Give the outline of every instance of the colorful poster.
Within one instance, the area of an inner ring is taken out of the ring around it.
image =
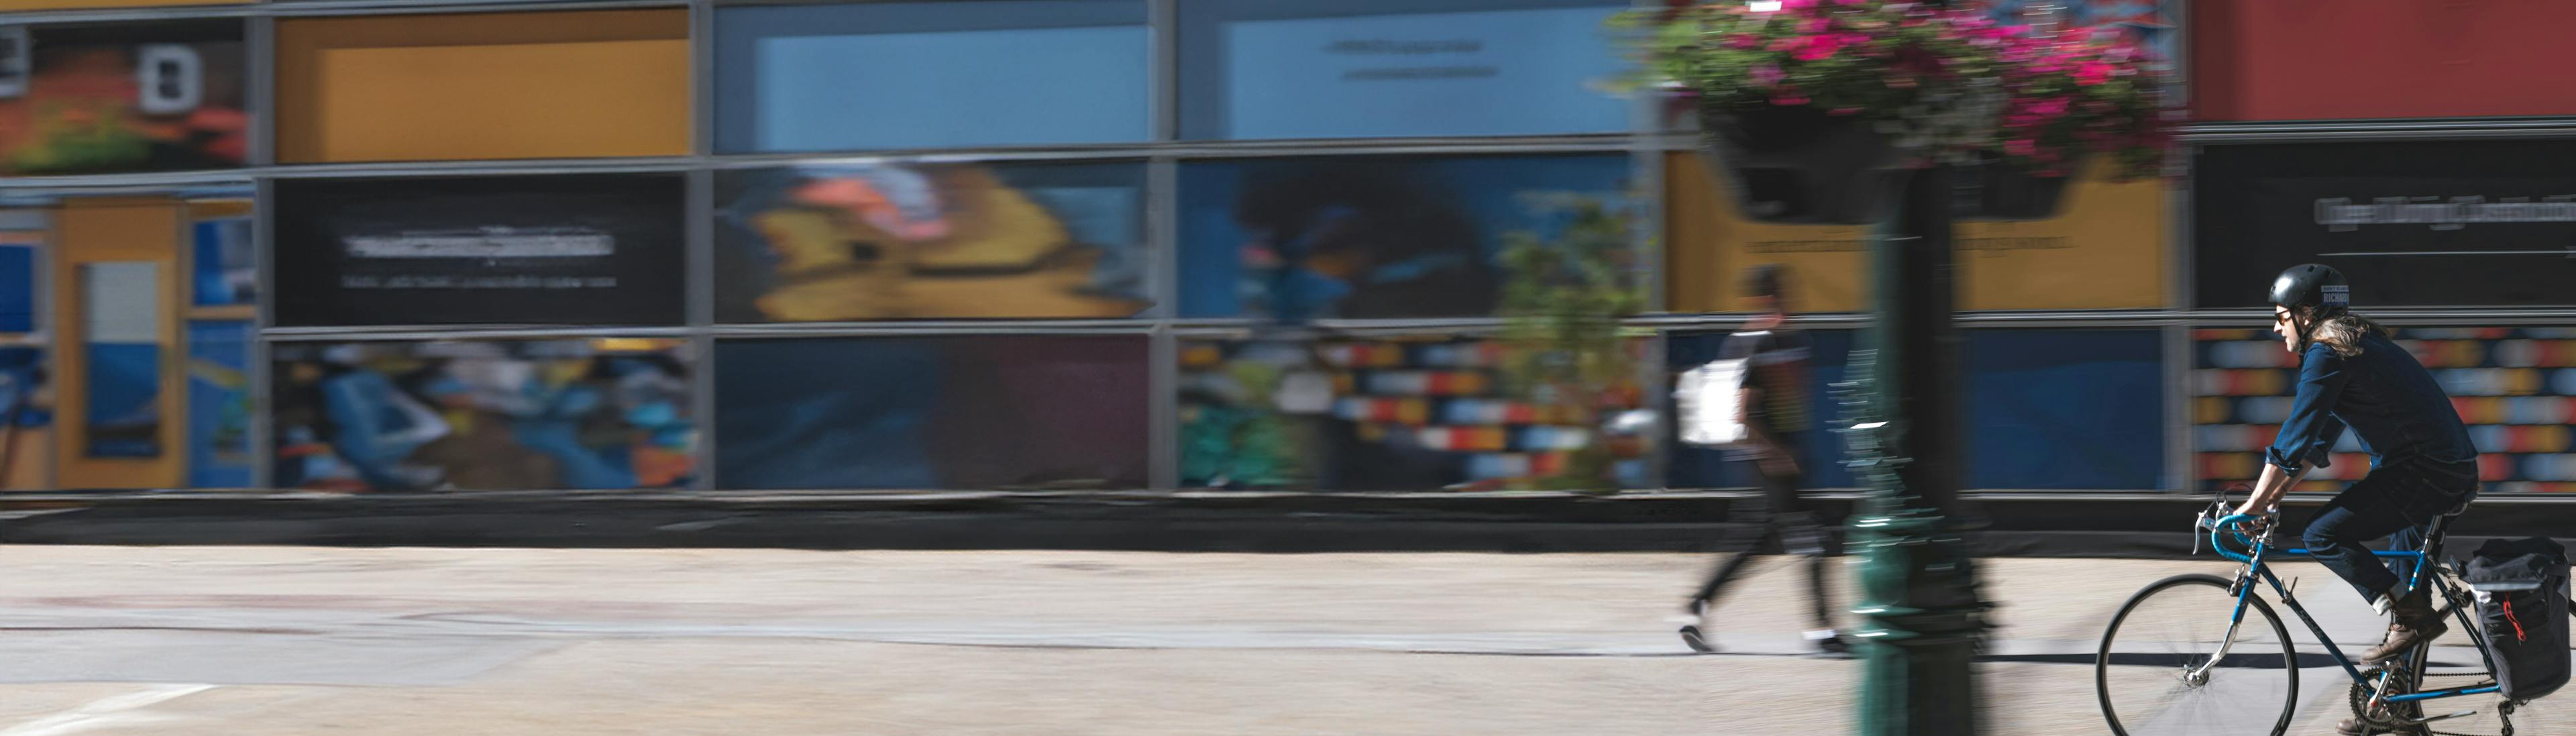
[[[0,232],[0,335],[36,332],[44,277],[39,252],[44,237],[41,232]]]
[[[246,488],[252,486],[256,455],[251,445],[251,422],[250,351],[254,325],[246,321],[193,321],[187,324],[188,361],[187,366],[188,486],[194,488]]]
[[[1497,312],[1502,286],[1500,256],[1511,234],[1546,232],[1563,218],[1544,201],[1551,195],[1585,195],[1613,205],[1625,200],[1632,168],[1626,155],[1563,155],[1450,157],[1338,157],[1196,162],[1181,167],[1181,316],[1194,318],[1339,319],[1486,317]]]
[[[2480,467],[2485,493],[2576,493],[2576,435],[2568,425],[2576,419],[2576,328],[2453,328],[2411,327],[2398,330],[2398,342],[2429,370],[2451,399],[2481,454]],[[2198,473],[2205,490],[2255,480],[2294,396],[2298,359],[2264,329],[2206,329],[2195,331],[2194,418]],[[2354,434],[2348,432],[2332,452],[2331,465],[2312,471],[2301,491],[2336,491],[2367,473],[2370,463]]]
[[[716,483],[728,489],[1134,489],[1147,483],[1147,340],[1141,335],[1030,336],[1032,335],[727,340],[718,343]]]
[[[1653,423],[1626,424],[1609,420],[1644,406],[1642,386],[1632,384],[1607,390],[1622,402],[1595,425],[1561,407],[1532,403],[1507,390],[1506,347],[1495,340],[1420,339],[1333,339],[1306,345],[1211,340],[1184,344],[1181,356],[1182,484],[1189,487],[1402,491],[1531,487],[1577,471],[1584,462],[1607,462],[1609,476],[1628,488],[1653,483],[1645,458],[1652,440],[1633,429]]]
[[[275,484],[279,487],[350,491],[631,489],[685,487],[693,480],[697,425],[691,416],[690,357],[680,339],[593,338],[589,339],[410,342],[284,343],[273,346]]]
[[[82,457],[93,458],[141,459],[162,457],[167,450],[162,439],[163,362],[169,358],[161,341],[167,305],[161,288],[162,264],[149,261],[105,261],[81,264],[77,271],[84,371],[83,403],[86,407]]]
[[[0,174],[21,176],[113,173],[227,168],[242,165],[247,151],[250,121],[245,109],[243,22],[237,18],[110,25],[0,26]]]
[[[2037,221],[1965,221],[1958,223],[1954,241],[1958,308],[1972,310],[2152,309],[2166,304],[2168,190],[2159,179],[2116,183],[2102,176],[2097,167],[2067,185],[2057,216]],[[1743,272],[1758,264],[1785,265],[1793,311],[1846,312],[1868,309],[1868,226],[1784,225],[1751,222],[1742,216],[1720,173],[1711,171],[1696,152],[1667,155],[1667,302],[1673,312],[1739,312],[1737,292]]]
[[[193,284],[192,304],[199,307],[254,305],[257,301],[258,279],[255,247],[252,241],[252,221],[247,212],[247,202],[241,204],[242,216],[203,217],[190,223],[190,240]],[[192,211],[201,206],[192,204]]]
[[[584,325],[678,325],[683,319],[683,179],[667,173],[340,180],[286,179],[276,182],[276,322],[284,326],[515,324]]]
[[[2194,162],[2195,277],[2199,308],[2265,308],[2269,282],[2286,267],[2311,262],[2332,266],[2350,277],[2355,308],[2414,306],[2554,306],[2576,303],[2576,179],[2564,162],[2576,160],[2576,140],[2510,141],[2403,141],[2206,146]]]
[[[48,488],[52,454],[52,397],[48,387],[45,350],[41,346],[0,344],[0,490],[28,490]]]
[[[1143,221],[1143,167],[1139,164],[850,164],[718,172],[717,320],[724,322],[775,322],[1022,318],[1098,319],[1132,317],[1151,304],[1145,281],[1147,262]]]

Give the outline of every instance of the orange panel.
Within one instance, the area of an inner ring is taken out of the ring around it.
[[[177,255],[183,208],[176,201],[148,199],[74,201],[59,208],[54,216],[56,250],[51,266],[53,284],[77,284],[81,265],[111,261],[149,261],[159,264],[160,319],[158,340],[164,350],[158,398],[160,456],[153,458],[89,458],[84,451],[87,428],[87,371],[80,288],[56,288],[53,293],[53,318],[60,334],[51,353],[53,362],[55,480],[58,487],[69,489],[171,488],[182,485],[185,459],[184,364],[167,356],[180,355],[179,273]]]
[[[250,0],[200,0],[196,2],[174,2],[170,0],[0,0],[0,12],[42,11],[49,10],[210,5],[246,4]]]
[[[608,157],[685,155],[689,149],[689,46],[684,10],[642,10],[281,21],[278,34],[280,160],[287,163]]]

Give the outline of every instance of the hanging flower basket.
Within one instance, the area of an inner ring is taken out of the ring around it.
[[[1900,193],[1908,156],[1889,136],[1874,129],[1871,121],[1855,116],[1834,116],[1812,107],[1762,106],[1739,110],[1703,109],[1700,116],[1705,138],[1700,148],[1712,171],[1725,173],[1744,216],[1760,222],[1813,224],[1828,223],[1854,224],[1875,221]]]
[[[1973,196],[1964,196],[1954,215],[1963,219],[1994,220],[2039,220],[2052,218],[2062,211],[2070,177],[1992,158],[1958,167],[1953,180],[1962,186],[1974,186]],[[2079,168],[2071,164],[2068,169]]]
[[[1729,178],[1748,219],[1784,223],[1858,223],[1876,220],[1904,180],[1902,169],[1938,161],[1977,167],[1963,173],[1986,186],[1975,198],[1976,217],[2021,219],[2056,212],[2074,161],[2091,152],[2114,156],[2118,177],[2153,175],[2162,165],[2171,125],[2160,98],[2163,85],[2145,53],[2108,33],[2033,34],[2026,26],[2000,26],[1979,14],[1883,0],[1782,0],[1775,9],[1757,11],[1735,0],[1671,0],[1665,8],[1624,13],[1613,27],[1627,29],[1642,66],[1627,87],[1653,87],[1667,93],[1675,107],[1697,112],[1705,132],[1702,149]]]
[[[1784,0],[1777,10],[1753,11],[1740,2],[1685,2],[1624,15],[1619,25],[1641,30],[1635,36],[1646,79],[1697,109],[1706,132],[1704,149],[1733,180],[1748,217],[1762,222],[1859,223],[1875,220],[1905,180],[1901,170],[1990,144],[2001,102],[2000,47],[1975,35],[1970,14],[1882,0]]]

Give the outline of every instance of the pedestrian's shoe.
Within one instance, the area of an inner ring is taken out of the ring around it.
[[[1694,625],[1687,625],[1680,628],[1678,632],[1686,646],[1700,654],[1713,654],[1718,651],[1714,644],[1710,642],[1698,627]]]
[[[1853,654],[1849,640],[1837,634],[1832,636],[1814,640],[1813,642],[1819,653],[1827,655],[1846,656]]]
[[[2392,659],[2436,638],[2447,632],[2447,625],[2441,614],[2432,607],[2427,589],[2420,588],[2392,604],[2392,620],[2384,643],[2360,655],[2361,662],[2377,663]]]
[[[2357,717],[2349,717],[2337,722],[2337,733],[2343,736],[2370,736],[2378,731],[2365,721]]]

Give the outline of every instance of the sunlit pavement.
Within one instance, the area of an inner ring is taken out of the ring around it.
[[[1691,656],[1666,620],[1709,563],[1704,557],[1654,554],[1530,555],[1436,554],[1282,555],[1004,552],[8,547],[0,557],[0,736],[80,734],[1306,734],[1848,733],[1857,661],[1803,656],[1797,566],[1764,564],[1712,616],[1721,655]],[[2094,699],[2090,653],[2111,613],[2135,588],[2174,573],[2227,571],[2219,562],[2001,559],[1984,568],[2002,626],[1981,667],[1992,734],[2106,733]],[[2341,643],[2375,642],[2379,623],[2320,567],[2299,565],[2300,595]],[[2327,733],[2344,712],[2340,670],[2307,669],[2297,733]],[[2545,700],[2517,716],[2523,734],[2576,733],[2576,711]],[[2444,722],[2445,732],[2496,733],[2491,715]],[[2492,711],[2490,699],[2446,701]]]

